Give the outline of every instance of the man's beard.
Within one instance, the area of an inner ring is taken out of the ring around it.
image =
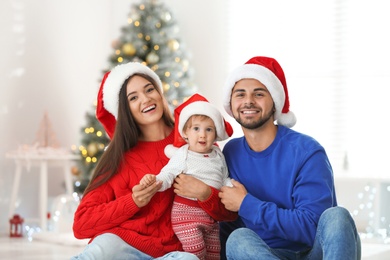
[[[240,118],[241,113],[240,112],[236,118],[235,116],[235,120],[243,127],[247,129],[253,130],[261,127],[267,122],[271,119],[274,113],[274,110],[272,109],[263,117],[262,117],[258,120],[257,121],[245,122]]]

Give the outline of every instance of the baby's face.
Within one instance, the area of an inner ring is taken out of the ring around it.
[[[189,150],[200,153],[208,153],[212,151],[211,146],[215,143],[216,137],[216,128],[214,123],[212,119],[207,117],[208,118],[203,118],[194,116],[188,120],[192,120],[188,128],[182,133],[186,137],[189,145]]]

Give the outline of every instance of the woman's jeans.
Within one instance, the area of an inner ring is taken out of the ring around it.
[[[360,238],[357,232],[355,224],[349,212],[345,209],[341,207],[334,207],[326,210],[321,216],[318,225],[315,239],[313,247],[305,251],[294,251],[282,249],[275,249],[268,247],[266,243],[253,231],[247,228],[239,228],[233,231],[227,239],[226,246],[226,258],[230,260],[255,259],[282,259],[318,260],[322,259],[329,260],[343,259],[344,260],[361,260],[361,245]],[[221,259],[226,259],[222,252]]]
[[[164,260],[199,260],[199,258],[192,254],[184,252],[175,251],[158,258],[154,258],[142,252],[131,246],[124,241],[118,236],[110,233],[106,233],[98,236],[89,244],[86,247],[82,253],[77,256],[72,257],[71,260],[99,260],[103,259],[116,260],[149,260],[153,259]]]

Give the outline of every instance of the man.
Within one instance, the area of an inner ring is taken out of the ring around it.
[[[290,129],[296,122],[295,116],[289,109],[289,100],[286,81],[282,68],[275,59],[267,57],[255,57],[233,71],[229,77],[225,86],[224,108],[241,126],[245,136],[230,140],[223,149],[234,187],[222,187],[220,194],[221,201],[227,209],[238,212],[239,218],[236,222],[224,222],[220,224],[221,229],[220,233],[222,248],[221,259],[332,259],[361,259],[360,239],[353,220],[347,210],[337,206],[332,169],[324,148],[313,138]]]

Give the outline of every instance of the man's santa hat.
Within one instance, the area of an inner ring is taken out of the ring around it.
[[[233,71],[228,78],[225,84],[223,105],[226,111],[229,115],[233,116],[230,104],[232,90],[237,82],[242,79],[256,79],[264,85],[266,86],[272,97],[275,105],[275,110],[274,117],[278,125],[283,125],[290,128],[294,126],[296,122],[296,118],[293,112],[289,110],[289,99],[286,81],[284,73],[280,65],[275,59],[267,57],[258,56],[250,59],[245,64],[240,66]]]
[[[161,92],[163,91],[162,84],[160,79],[158,75],[151,69],[147,66],[137,62],[128,62],[130,63],[122,64],[118,65],[110,71],[105,74],[102,81],[98,94],[96,113],[96,117],[101,123],[105,129],[110,138],[112,138],[114,134],[116,122],[118,114],[119,98],[119,93],[121,89],[124,82],[130,77],[135,74],[142,74],[147,75],[153,79],[161,90]]]
[[[175,109],[174,114],[175,119],[174,140],[173,146],[167,146],[165,149],[165,154],[170,158],[178,147],[180,147],[187,143],[183,137],[183,129],[185,124],[191,116],[196,115],[203,115],[207,116],[212,119],[215,125],[216,129],[216,141],[222,141],[228,139],[233,133],[233,129],[231,125],[225,120],[220,112],[215,106],[208,102],[206,98],[199,94],[193,94],[188,100],[184,102]]]

